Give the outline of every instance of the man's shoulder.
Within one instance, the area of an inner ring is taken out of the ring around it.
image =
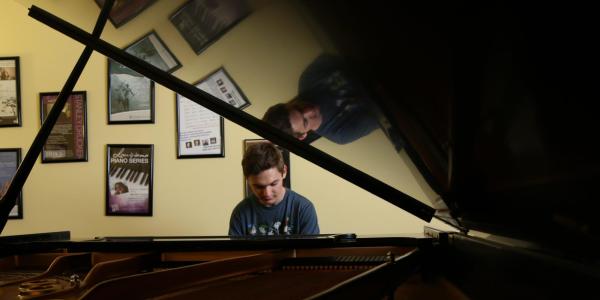
[[[289,199],[295,203],[302,205],[312,205],[312,203],[309,199],[298,193],[290,189],[287,189],[287,190],[289,194]]]
[[[252,196],[247,196],[247,197],[243,199],[235,206],[234,211],[244,210],[247,209],[252,206],[253,202]]]

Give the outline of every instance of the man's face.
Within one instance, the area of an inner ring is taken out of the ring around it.
[[[285,195],[285,189],[283,185],[283,181],[285,178],[287,172],[287,168],[285,165],[282,173],[275,167],[263,171],[256,175],[249,175],[247,178],[248,183],[252,191],[258,199],[260,204],[268,207],[273,206],[282,201]]]
[[[312,130],[316,130],[321,126],[322,118],[318,106],[308,105],[297,109],[291,109],[289,112],[289,119],[290,123],[294,136],[300,140],[302,140],[306,138],[308,132]]]

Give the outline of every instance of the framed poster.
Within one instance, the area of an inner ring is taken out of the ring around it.
[[[140,74],[108,58],[109,65],[108,68],[108,124],[154,123],[154,82]]]
[[[250,105],[251,104],[238,86],[223,67],[221,67],[210,74],[204,79],[201,80],[198,87],[203,90],[237,108],[242,109]]]
[[[125,216],[152,216],[153,166],[153,145],[119,144],[107,145],[107,164],[106,197],[106,215]]]
[[[109,15],[109,19],[112,24],[117,28],[121,26],[132,19],[156,1],[157,0],[115,0],[113,7]],[[101,8],[104,4],[105,0],[94,0]]]
[[[41,153],[42,163],[65,162],[87,161],[87,129],[86,106],[86,91],[73,91],[69,97],[43,148]],[[57,99],[59,92],[51,92],[49,93],[40,93],[40,110],[42,123],[44,122]]]
[[[190,0],[181,6],[170,18],[171,21],[196,54],[200,53],[244,18],[250,14],[250,8],[245,0],[222,0],[218,1],[210,0]]]
[[[223,117],[200,105],[178,94],[176,100],[177,138],[177,158],[194,158],[221,157],[225,157],[224,146],[224,122]]]
[[[20,80],[19,57],[0,57],[0,127],[14,127],[21,126],[21,113],[20,90]]]
[[[7,188],[17,170],[18,167],[21,161],[21,148],[4,148],[0,150],[0,190]],[[22,192],[20,192],[17,200],[15,205],[9,214],[9,219],[23,219],[22,198]]]
[[[284,187],[291,189],[291,173],[290,158],[290,154],[288,150],[280,146],[276,145],[281,152],[284,160],[284,162],[287,166],[287,175],[283,183]],[[250,144],[257,143],[270,142],[265,139],[245,139],[243,142],[244,153]],[[248,197],[252,192],[245,178],[244,179],[244,198]]]
[[[126,51],[134,56],[143,60],[164,71],[171,73],[181,67],[181,64],[160,38],[155,31],[151,31],[138,40],[136,41],[126,48]]]

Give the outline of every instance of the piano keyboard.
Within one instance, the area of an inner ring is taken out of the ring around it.
[[[110,172],[110,176],[111,182],[121,181],[128,185],[137,185],[148,186],[151,178],[150,173],[146,170],[141,170],[137,168],[131,168],[131,166],[123,167],[118,166],[113,168]]]

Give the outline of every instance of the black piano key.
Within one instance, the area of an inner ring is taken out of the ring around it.
[[[125,168],[120,168],[119,173],[118,171],[115,177],[120,178],[122,175],[126,170]]]
[[[145,173],[142,172],[137,172],[137,173],[133,179],[132,180],[133,182],[137,182],[137,181],[140,176],[141,175]]]
[[[125,168],[124,172],[120,174],[122,175],[119,176],[120,179],[124,179],[126,176],[126,175],[132,170],[128,169]]]
[[[149,185],[150,179],[150,174],[147,175],[149,176],[147,176],[145,181],[144,184],[145,185]]]
[[[138,171],[132,170],[127,174],[127,175],[125,179],[125,180],[130,181],[132,181],[132,178],[136,175],[134,174]]]
[[[118,167],[116,167],[110,170],[110,176],[114,176],[116,172],[121,168]]]

